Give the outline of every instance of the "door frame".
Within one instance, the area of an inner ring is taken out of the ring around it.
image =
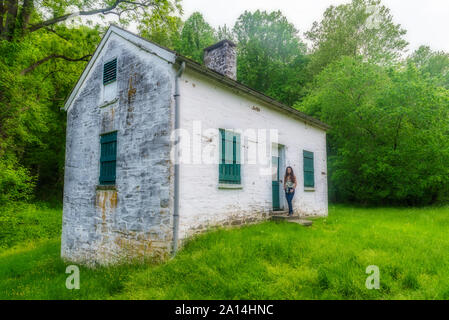
[[[281,144],[277,143],[273,143],[272,146],[272,158],[276,156],[278,157],[278,166],[277,170],[278,170],[279,192],[279,209],[276,210],[282,211],[285,210],[286,206],[286,200],[284,195],[283,184],[283,171],[285,167],[285,146]],[[272,203],[273,204],[273,195],[272,196]],[[274,209],[273,205],[272,206],[273,211]]]

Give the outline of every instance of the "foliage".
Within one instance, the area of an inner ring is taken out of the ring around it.
[[[330,217],[314,221],[313,227],[305,228],[295,224],[270,222],[231,230],[220,230],[200,236],[189,242],[175,258],[161,265],[149,264],[134,264],[105,268],[88,269],[81,266],[80,290],[67,290],[64,285],[67,276],[64,269],[71,263],[64,263],[60,258],[59,239],[24,244],[0,252],[0,299],[7,299],[269,299],[442,299],[447,300],[449,283],[447,273],[449,242],[447,235],[447,226],[449,222],[449,208],[398,209],[390,208],[369,209],[338,206],[330,206]],[[367,277],[366,268],[371,265],[379,266],[381,274],[380,290],[366,290],[365,283]]]
[[[233,30],[238,44],[238,80],[247,85],[287,104],[291,105],[301,97],[301,90],[306,80],[304,68],[307,61],[305,54],[307,48],[298,36],[298,32],[280,11],[269,13],[257,10],[253,13],[246,11],[238,18]]]
[[[183,22],[180,17],[174,16],[167,16],[163,19],[157,16],[153,16],[141,22],[138,27],[139,33],[142,37],[146,38],[160,45],[164,46],[173,50],[179,45],[181,35],[181,31],[183,26]]]
[[[390,65],[397,62],[407,44],[403,37],[406,32],[400,25],[394,23],[393,18],[388,8],[382,5],[380,0],[352,0],[351,3],[337,6],[330,6],[325,12],[323,18],[320,22],[314,22],[313,27],[306,34],[308,39],[312,41],[314,50],[311,59],[310,69],[313,74],[317,74],[329,64],[343,56],[363,56],[365,61],[386,65]]]
[[[232,30],[226,24],[222,26],[219,26],[216,32],[216,39],[220,41],[226,39],[235,42],[235,36]]]
[[[436,87],[419,73],[412,65],[402,70],[387,69],[353,58],[345,57],[329,66],[317,78],[313,90],[303,103],[298,105],[301,109],[320,118],[332,126],[329,136],[329,143],[331,150],[329,154],[330,178],[337,200],[376,203],[428,204],[436,201],[440,195],[446,191],[449,184],[449,170],[446,164],[449,162],[449,142],[447,129],[449,125],[449,94],[446,89]]]
[[[408,63],[414,63],[423,74],[424,75],[429,77],[434,80],[437,86],[442,86],[449,89],[449,54],[441,51],[437,52],[433,51],[427,46],[422,46],[414,52],[408,59]]]
[[[198,12],[194,12],[185,22],[180,37],[180,39],[176,47],[176,51],[200,63],[203,61],[203,50],[207,47],[217,42],[215,35],[215,31],[204,19],[203,15]]]
[[[35,183],[35,178],[30,174],[29,170],[18,164],[15,159],[8,159],[5,155],[0,162],[0,203],[2,204],[10,201],[31,200],[34,191]]]
[[[119,16],[119,22],[125,25],[137,18],[142,19],[138,27],[142,29],[142,25],[153,26],[152,33],[159,40],[165,20],[170,27],[180,22],[170,15],[180,9],[178,0],[156,0],[139,2],[125,1],[74,1],[66,2],[56,1],[10,0],[0,2],[0,196],[0,204],[13,200],[28,200],[34,195],[45,198],[61,197],[63,180],[65,135],[65,113],[60,111],[63,104],[96,47],[104,30],[99,24],[80,20],[75,24],[72,12],[80,9],[78,16],[110,15]]]
[[[6,0],[0,2],[0,38],[9,41],[16,41],[21,39],[25,36],[38,31],[51,31],[52,27],[62,22],[71,21],[77,17],[90,17],[98,14],[102,19],[107,15],[111,15],[117,18],[120,24],[126,25],[134,21],[145,21],[156,16],[162,19],[174,11],[181,11],[179,0],[147,0],[141,1],[107,0],[95,1],[91,0],[49,1],[25,0],[21,1],[17,0]]]
[[[61,208],[58,206],[55,207],[47,203],[39,203],[31,204],[19,202],[8,202],[10,204],[0,207],[0,251],[21,243],[28,242],[33,242],[58,238],[61,232]]]
[[[62,55],[67,53],[85,55],[93,51],[99,40],[99,30],[83,27],[71,30],[61,26],[53,32],[37,32],[19,42],[0,41],[0,126],[1,130],[0,141],[0,167],[5,168],[0,175],[0,194],[4,194],[3,199],[26,199],[33,188],[33,180],[37,183],[42,196],[47,197],[44,193],[49,190],[59,190],[60,195],[62,191],[63,170],[64,164],[65,114],[60,109],[65,98],[72,88],[85,64],[84,61],[66,63],[66,59],[54,59],[30,69],[29,65],[33,65],[43,57],[55,53]]]

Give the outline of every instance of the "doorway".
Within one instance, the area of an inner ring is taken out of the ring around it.
[[[284,208],[284,203],[283,199],[281,195],[283,188],[283,182],[282,169],[284,166],[284,146],[277,144],[273,144],[272,149],[272,201],[273,211],[282,211]]]

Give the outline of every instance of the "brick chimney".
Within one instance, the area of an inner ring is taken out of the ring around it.
[[[205,66],[234,80],[236,80],[237,76],[237,60],[236,45],[232,42],[228,40],[223,40],[205,49],[204,50],[204,62]]]

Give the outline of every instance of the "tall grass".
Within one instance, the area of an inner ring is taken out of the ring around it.
[[[269,222],[258,225],[229,230],[219,230],[198,237],[189,241],[177,257],[163,264],[127,265],[111,268],[81,269],[81,289],[72,291],[65,288],[65,263],[59,259],[59,239],[18,246],[0,252],[0,298],[10,299],[219,299],[449,299],[449,278],[447,272],[449,265],[449,208],[399,209],[378,208],[370,209],[337,206],[331,208],[329,218],[317,219],[312,227],[307,228],[294,224]],[[376,265],[380,270],[380,290],[369,290],[365,287],[366,267]]]
[[[47,203],[34,203],[34,204],[19,202],[11,202],[0,207],[0,250],[11,247],[19,243],[36,241],[40,239],[55,239],[61,234],[61,207],[57,205],[51,205]]]

